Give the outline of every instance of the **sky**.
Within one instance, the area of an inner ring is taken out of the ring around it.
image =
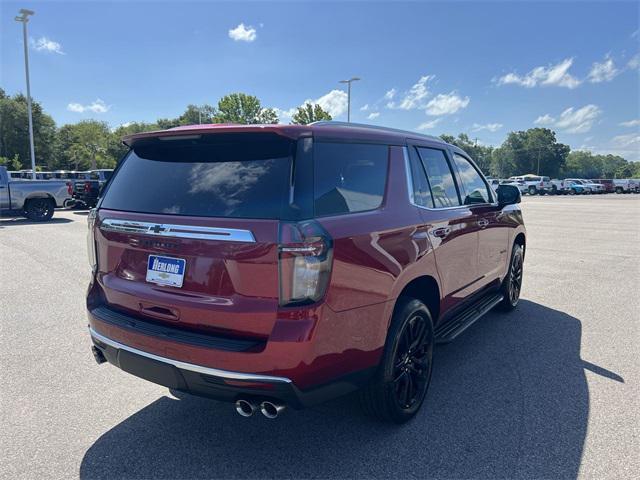
[[[9,94],[26,91],[21,25],[13,19],[21,7],[36,11],[28,24],[32,95],[60,125],[92,118],[107,122],[112,128],[134,121],[149,121],[181,115],[187,104],[216,104],[220,96],[237,91],[256,95],[265,107],[276,108],[282,122],[289,123],[292,110],[306,101],[318,102],[338,120],[346,120],[347,99],[344,86],[337,81],[357,76],[362,80],[353,83],[351,120],[438,135],[465,133],[482,144],[500,145],[510,131],[542,126],[556,130],[559,140],[573,148],[619,154],[630,160],[640,160],[640,3],[635,1],[583,2],[281,2],[98,2],[22,1],[18,3],[0,0],[0,86]]]

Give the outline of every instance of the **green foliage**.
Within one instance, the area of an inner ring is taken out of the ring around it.
[[[83,170],[101,168],[115,168],[116,160],[110,153],[114,137],[106,123],[94,120],[86,120],[73,124],[68,124],[59,128],[55,169]]]
[[[534,128],[524,131],[510,132],[507,138],[500,147],[494,150],[491,157],[491,171],[495,176],[505,177],[516,175],[522,175],[531,173],[555,177],[559,176],[563,169],[570,150],[569,146],[557,142],[554,131],[544,128]]]
[[[6,167],[8,171],[21,170],[21,163],[18,157],[18,154],[14,154],[14,156],[10,158],[8,157],[4,157],[0,156],[0,165]],[[0,88],[0,94],[4,93]]]
[[[614,178],[617,172],[627,166],[627,161],[622,157],[611,155],[595,155],[587,151],[573,151],[568,155],[566,164],[563,171],[565,177],[586,178]]]
[[[467,153],[475,162],[482,171],[488,176],[491,172],[491,159],[493,147],[480,145],[470,139],[466,133],[460,133],[457,138],[446,134],[441,135],[441,138],[446,142],[459,147]]]
[[[31,168],[31,162],[29,138],[27,101],[25,95],[19,94],[8,97],[2,89],[0,93],[0,156],[11,158],[17,155],[21,168]],[[54,160],[53,156],[55,147],[56,133],[55,123],[51,117],[44,112],[40,104],[34,101],[32,105],[32,111],[36,164],[43,165],[51,165]]]
[[[305,125],[309,124],[313,122],[326,120],[328,121],[332,120],[332,116],[327,112],[318,104],[305,103],[304,105],[299,107],[292,117],[292,124]]]
[[[620,166],[615,173],[614,178],[640,178],[640,162],[629,162],[624,165]]]
[[[232,93],[221,98],[218,104],[218,111],[217,120],[221,123],[252,124],[277,124],[279,120],[275,111],[270,108],[263,108],[258,98],[253,96],[242,93]]]

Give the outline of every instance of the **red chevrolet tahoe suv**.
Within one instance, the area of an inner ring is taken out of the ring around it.
[[[95,359],[176,391],[232,402],[240,415],[249,416],[257,410],[274,419],[284,407],[303,408],[359,389],[365,411],[398,424],[412,418],[422,405],[431,378],[434,344],[450,341],[495,306],[513,310],[519,299],[526,240],[517,187],[502,185],[494,192],[472,160],[462,150],[433,137],[392,129],[335,122],[321,122],[305,126],[263,125],[201,125],[127,136],[123,141],[131,148],[105,187],[96,208],[89,215],[88,247],[93,274],[86,301]]]

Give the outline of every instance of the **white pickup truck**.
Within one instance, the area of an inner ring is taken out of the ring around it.
[[[514,181],[524,181],[527,187],[527,193],[530,195],[534,195],[538,194],[543,195],[547,193],[550,193],[552,189],[552,185],[549,177],[545,176],[540,176],[530,174],[526,175],[518,176],[513,176],[508,179]]]
[[[639,186],[634,179],[613,179],[616,194],[617,193],[625,193],[638,192]]]
[[[5,167],[0,166],[0,215],[9,215],[24,216],[33,221],[47,221],[52,218],[55,208],[63,206],[66,200],[71,198],[70,189],[66,181],[44,180],[26,180],[10,181]]]

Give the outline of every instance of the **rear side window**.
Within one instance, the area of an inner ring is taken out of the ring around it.
[[[464,193],[463,194],[465,205],[483,203],[490,203],[492,197],[486,184],[479,173],[469,161],[468,159],[454,152],[453,158],[458,170]]]
[[[376,209],[382,204],[386,183],[388,164],[388,146],[383,145],[317,142],[314,146],[314,207],[316,216],[324,216],[358,212]]]
[[[434,208],[443,208],[459,206],[461,205],[456,186],[450,166],[445,154],[442,150],[427,148],[418,148],[421,159],[427,174],[433,198]]]
[[[293,142],[265,134],[249,135],[205,135],[201,140],[194,142],[186,140],[163,141],[155,140],[145,145],[137,146],[127,155],[116,175],[112,178],[104,196],[101,206],[108,209],[147,213],[199,216],[268,219],[287,218],[291,173]]]
[[[410,164],[413,194],[413,204],[424,207],[432,208],[434,207],[431,193],[424,168],[420,159],[415,151],[415,149],[411,148],[410,153]]]

